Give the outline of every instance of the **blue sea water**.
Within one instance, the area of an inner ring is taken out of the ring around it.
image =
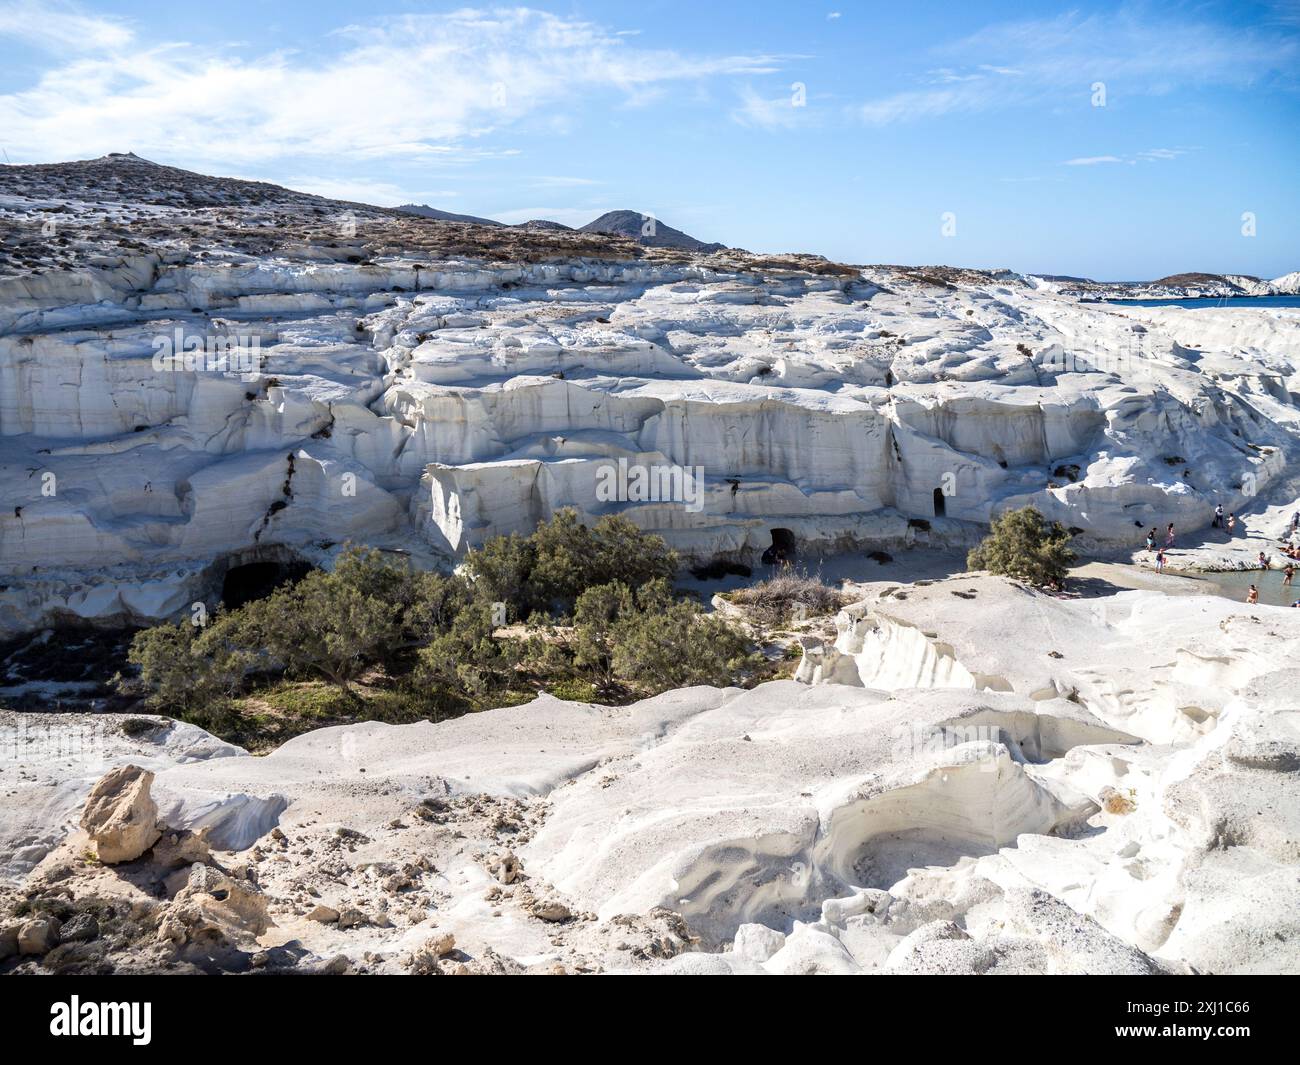
[[[1257,307],[1272,308],[1300,308],[1300,295],[1269,295],[1220,298],[1168,298],[1109,300],[1103,302],[1114,305],[1128,305],[1152,307],[1171,306],[1190,308]]]

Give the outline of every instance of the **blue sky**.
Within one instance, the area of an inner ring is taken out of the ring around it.
[[[544,216],[577,225],[615,207],[646,211],[699,237],[768,252],[803,250],[857,263],[944,263],[1129,280],[1194,269],[1275,276],[1300,268],[1300,3],[1055,4],[882,2],[567,2],[522,9],[428,3],[240,2],[205,4],[0,0],[0,147],[12,163],[93,157],[115,149],[203,172],[263,179],[323,194],[387,205],[413,201],[514,222]],[[1255,236],[1242,235],[1245,214],[1253,215]]]

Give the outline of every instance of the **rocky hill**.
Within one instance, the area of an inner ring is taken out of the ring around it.
[[[1289,295],[1300,291],[1300,275],[1290,274],[1271,281],[1245,275],[1224,275],[1200,272],[1188,272],[1172,275],[1148,282],[1097,282],[1089,279],[1051,275],[1035,275],[1039,281],[1049,282],[1054,290],[1081,297],[1095,299],[1178,299],[1194,298],[1219,299],[1250,296]]]
[[[619,210],[606,213],[581,228],[581,232],[610,234],[626,237],[648,246],[674,248],[703,253],[723,250],[725,245],[714,243],[705,243],[648,215],[628,210]]]

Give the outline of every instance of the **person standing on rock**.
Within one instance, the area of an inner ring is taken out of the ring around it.
[[[1214,515],[1212,523],[1212,527],[1217,528],[1221,528],[1223,525],[1223,509],[1221,503],[1215,506]]]
[[[1170,522],[1167,527],[1166,534],[1165,546],[1167,549],[1174,546],[1175,538],[1175,528],[1174,523]]]
[[[1227,532],[1230,537],[1234,535],[1235,528],[1237,520],[1234,513],[1229,513],[1227,520]]]
[[[1246,601],[1247,605],[1253,605],[1258,603],[1259,592],[1257,588],[1253,583],[1250,587]]]
[[[1162,573],[1166,562],[1166,558],[1164,550],[1162,549],[1156,553],[1155,568],[1157,573]]]
[[[1156,531],[1153,527],[1147,534],[1146,538],[1145,547],[1146,553],[1149,554],[1155,549]]]

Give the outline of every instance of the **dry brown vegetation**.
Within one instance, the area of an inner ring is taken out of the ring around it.
[[[735,591],[730,596],[730,603],[742,609],[752,623],[767,627],[776,627],[808,618],[835,613],[843,607],[845,600],[840,592],[824,583],[819,577],[793,573],[786,573]]]

